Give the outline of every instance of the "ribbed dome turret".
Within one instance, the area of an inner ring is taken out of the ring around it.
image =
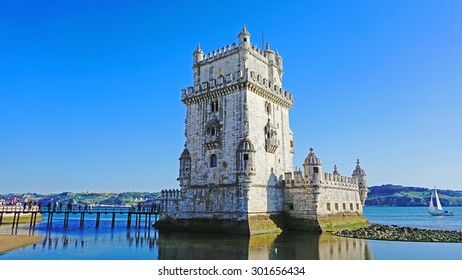
[[[366,175],[365,171],[361,168],[359,159],[357,159],[357,164],[355,170],[353,172],[352,176],[362,176]]]
[[[186,148],[185,148],[182,153],[180,157],[180,161],[182,159],[191,159],[191,157],[188,149]]]
[[[320,165],[322,164],[319,158],[315,155],[313,147],[310,147],[310,152],[304,162],[305,165]]]
[[[247,137],[240,142],[240,143],[238,147],[238,151],[244,151],[255,152],[254,146],[253,145],[251,141]]]

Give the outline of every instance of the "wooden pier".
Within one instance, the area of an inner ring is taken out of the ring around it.
[[[134,227],[142,227],[140,226],[149,227],[153,223],[157,221],[159,213],[159,206],[155,205],[152,207],[144,207],[140,206],[136,207],[118,207],[104,206],[92,207],[84,206],[86,207],[72,205],[59,207],[57,206],[41,208],[37,206],[33,206],[29,208],[21,206],[0,206],[0,226],[6,213],[12,215],[12,227],[18,227],[19,221],[21,216],[30,216],[30,227],[35,227],[38,214],[47,214],[47,228],[52,226],[55,214],[64,214],[63,227],[66,228],[69,226],[69,218],[71,215],[75,215],[79,216],[79,227],[83,229],[85,222],[85,217],[89,215],[96,215],[95,227],[98,228],[100,224],[101,214],[111,214],[111,227],[115,227],[116,215],[126,218],[126,225],[128,228],[132,226],[132,219],[134,216],[135,220]]]

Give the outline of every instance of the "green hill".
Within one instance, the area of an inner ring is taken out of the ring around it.
[[[48,194],[26,193],[18,193],[0,194],[0,199],[4,199],[8,201],[12,200],[15,197],[22,200],[26,199],[34,201],[38,201],[45,205],[49,203],[61,202],[65,204],[69,202],[76,204],[114,205],[129,205],[136,204],[140,202],[145,203],[152,203],[157,201],[160,196],[160,193],[141,192],[86,192],[80,193],[65,192],[58,194]]]
[[[48,202],[60,202],[65,203],[69,202],[77,204],[116,205],[130,205],[140,203],[138,202],[149,203],[156,202],[160,196],[160,193],[138,192],[110,192],[100,193],[86,192],[80,193],[65,192],[58,194],[17,193],[0,194],[0,199],[10,200],[14,197],[22,199],[29,199],[39,201],[45,206]],[[370,190],[366,202],[366,206],[428,206],[432,189],[421,187],[409,187],[387,184],[379,186],[373,186],[368,189]],[[438,189],[439,198],[443,206],[462,206],[462,191],[446,190]]]
[[[421,187],[403,187],[405,186],[386,184],[388,185],[374,186],[369,188],[370,191],[367,198],[366,203],[367,206],[428,206],[430,199],[432,189]],[[437,189],[440,200],[443,206],[462,206],[462,191],[446,190]]]

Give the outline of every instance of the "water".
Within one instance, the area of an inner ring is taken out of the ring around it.
[[[189,259],[332,259],[462,259],[462,244],[446,243],[399,242],[352,239],[332,236],[328,234],[287,233],[251,236],[244,236],[217,234],[199,234],[175,232],[158,232],[151,228],[126,228],[126,221],[116,221],[115,227],[111,228],[111,215],[103,216],[99,228],[95,230],[95,223],[91,216],[86,219],[84,229],[79,229],[79,221],[76,215],[69,223],[69,228],[62,229],[63,220],[56,216],[51,229],[46,229],[46,218],[32,230],[26,225],[20,225],[18,229],[12,230],[10,225],[0,226],[0,234],[23,234],[38,235],[45,238],[42,242],[1,254],[0,259],[43,259],[48,260],[67,259],[78,260],[82,259],[99,260],[119,259],[124,260]],[[425,207],[365,207],[365,214],[370,222],[383,224],[438,229],[462,230],[462,208],[447,208],[456,212],[454,217],[431,217]]]

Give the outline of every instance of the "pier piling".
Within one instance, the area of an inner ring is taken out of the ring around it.
[[[33,224],[33,220],[34,214],[35,213],[31,212],[30,222],[30,226],[31,228]]]
[[[78,227],[83,228],[84,226],[85,213],[81,213],[80,222],[80,226]]]
[[[99,228],[100,220],[100,215],[99,211],[96,215],[96,228]]]

